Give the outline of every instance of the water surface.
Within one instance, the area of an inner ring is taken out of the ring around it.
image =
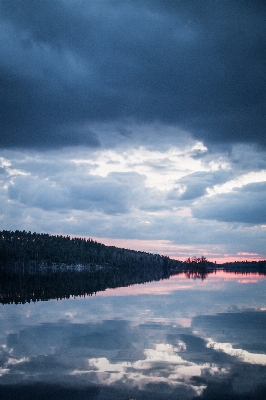
[[[42,301],[23,304],[5,304],[0,306],[0,398],[11,399],[122,399],[266,399],[266,334],[266,303],[265,299],[266,277],[258,274],[239,274],[217,271],[203,279],[188,279],[184,273],[164,280],[114,289],[108,289],[96,295],[59,300]]]

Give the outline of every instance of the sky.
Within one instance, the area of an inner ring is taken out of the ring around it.
[[[0,0],[0,83],[0,128],[0,229],[51,233],[93,238],[102,243],[167,255],[179,259],[201,254],[214,261],[266,259],[266,135],[265,100],[266,78],[265,70],[266,52],[266,5],[264,1],[219,0],[107,0],[95,1],[73,0]]]

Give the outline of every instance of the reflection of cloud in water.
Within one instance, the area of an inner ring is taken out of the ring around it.
[[[53,301],[19,306],[5,306],[1,307],[0,344],[0,398],[2,387],[9,388],[12,398],[21,399],[13,394],[18,385],[32,387],[31,395],[23,398],[34,398],[35,385],[44,385],[48,383],[53,387],[60,384],[60,389],[67,386],[86,391],[90,387],[94,397],[84,392],[84,397],[97,400],[126,399],[126,393],[137,399],[195,399],[197,395],[202,400],[240,399],[243,392],[250,400],[266,398],[264,387],[266,368],[265,358],[266,348],[265,328],[266,324],[266,313],[258,310],[265,306],[265,285],[259,281],[254,292],[254,285],[238,284],[239,276],[233,274],[228,282],[216,276],[203,282],[190,280],[191,290],[171,290],[185,280],[179,276],[154,284],[158,289],[161,285],[164,292],[169,285],[169,295],[146,295],[145,291],[149,284],[139,286],[144,291],[143,296],[104,296],[57,302]],[[120,290],[134,291],[134,287]],[[216,290],[219,283],[221,290]],[[59,399],[55,396],[49,400]]]
[[[147,349],[144,351],[145,357],[143,360],[139,360],[135,362],[120,362],[112,363],[106,358],[93,358],[88,360],[88,370],[74,370],[71,375],[81,375],[88,374],[90,379],[94,376],[95,381],[92,383],[104,383],[110,385],[120,381],[124,383],[132,383],[140,389],[151,383],[156,383],[163,382],[171,386],[187,385],[194,390],[197,395],[201,394],[206,385],[194,385],[190,382],[192,377],[201,377],[203,370],[208,370],[209,374],[222,373],[226,373],[225,368],[223,371],[216,366],[208,364],[200,365],[185,360],[177,353],[181,350],[184,351],[186,347],[186,343],[179,341],[179,347],[175,347],[170,344],[165,344],[161,343],[156,345],[154,349]]]
[[[222,351],[227,354],[240,359],[241,361],[246,362],[251,364],[255,364],[266,365],[266,354],[261,354],[251,353],[245,350],[241,349],[237,349],[233,348],[232,344],[228,343],[222,343],[216,342],[210,338],[208,340],[207,347],[212,348],[215,350]]]
[[[80,386],[93,385],[117,386],[144,391],[154,390],[154,384],[161,393],[170,390],[172,394],[176,389],[188,392],[193,396],[201,394],[206,386],[206,381],[202,381],[201,376],[206,375],[211,376],[217,374],[222,377],[227,369],[205,360],[204,352],[206,348],[203,342],[198,350],[202,355],[201,361],[189,359],[188,354],[190,350],[187,344],[189,340],[189,334],[184,335],[184,340],[177,336],[173,343],[167,343],[166,335],[175,332],[180,335],[184,332],[190,333],[189,328],[175,327],[165,324],[145,324],[134,326],[125,321],[116,321],[112,320],[96,324],[44,324],[27,328],[16,334],[8,334],[6,347],[2,348],[1,375],[1,384],[7,385],[35,382],[65,382]]]
[[[215,315],[196,316],[193,320],[192,326],[195,332],[205,337],[208,342],[210,347],[222,352],[238,358],[245,362],[254,363],[265,365],[266,343],[265,329],[266,323],[266,311],[240,311],[236,308],[235,312],[222,313]]]
[[[182,327],[187,328],[191,326],[191,324],[192,318],[176,318],[175,320],[176,324]],[[176,327],[176,325],[173,325],[173,327]]]

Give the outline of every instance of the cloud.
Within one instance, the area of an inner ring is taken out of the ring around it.
[[[175,188],[169,192],[168,197],[169,200],[192,200],[197,198],[202,197],[206,194],[206,189],[213,186],[220,183],[226,182],[231,175],[232,177],[232,171],[224,169],[226,170],[196,172],[185,176],[178,180]]]
[[[109,173],[106,178],[93,175],[83,176],[76,176],[80,180],[69,179],[60,177],[56,179],[40,178],[28,175],[25,176],[21,175],[14,177],[8,187],[8,195],[9,199],[18,201],[23,204],[33,207],[37,207],[46,210],[57,210],[62,211],[66,209],[71,210],[101,211],[107,214],[123,214],[130,211],[131,207],[137,203],[148,194],[149,190],[144,188],[144,177],[135,173]],[[150,203],[146,201],[148,210]]]
[[[193,216],[202,219],[213,219],[217,221],[246,223],[253,224],[266,224],[266,218],[265,204],[266,196],[266,182],[260,182],[258,183],[251,183],[246,185],[241,188],[236,188],[229,193],[216,195],[211,198],[206,197],[198,202],[192,209]]]
[[[38,1],[10,1],[3,0],[0,7],[1,13],[0,28],[3,38],[0,77],[2,91],[1,118],[2,133],[0,144],[2,148],[25,148],[48,149],[79,145],[97,148],[103,143],[91,128],[94,123],[119,122],[121,126],[120,132],[128,132],[128,122],[169,124],[190,132],[198,139],[209,145],[243,142],[265,146],[265,102],[263,88],[265,84],[264,62],[265,44],[265,19],[266,9],[264,3],[228,2],[222,5],[211,1],[200,3],[148,1],[103,1],[99,3],[85,3],[81,0],[64,2],[60,0],[42,2],[41,7]]]

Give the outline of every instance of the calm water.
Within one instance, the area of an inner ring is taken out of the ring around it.
[[[168,280],[108,290],[89,297],[22,304],[0,305],[0,399],[114,399],[118,400],[137,399],[266,399],[266,277],[255,274],[244,275],[219,272],[211,274],[204,280],[187,279],[185,275],[173,276]]]

